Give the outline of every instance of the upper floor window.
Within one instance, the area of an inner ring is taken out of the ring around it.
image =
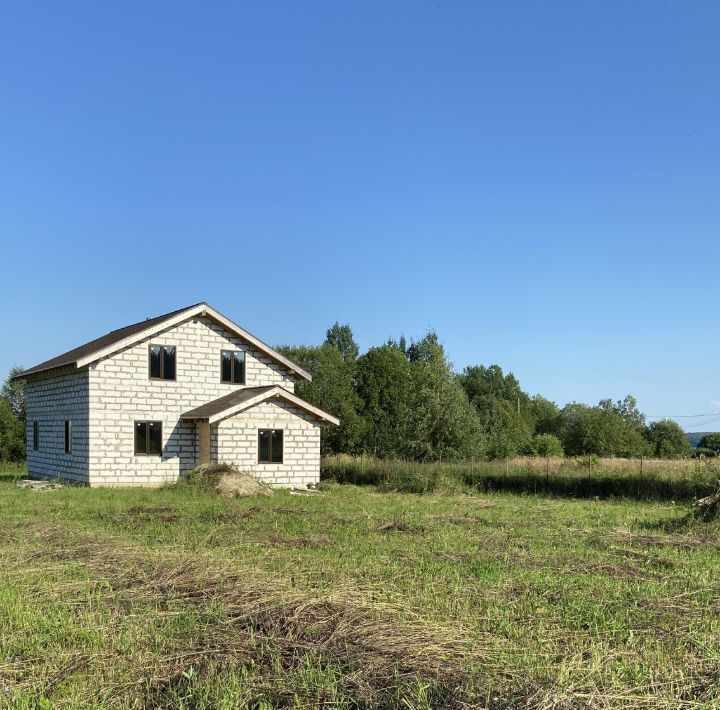
[[[245,384],[245,353],[241,351],[237,351],[221,350],[221,382],[233,384]]]
[[[162,451],[162,423],[159,421],[135,421],[134,446],[134,455],[160,455]]]
[[[149,379],[176,380],[176,346],[149,345]]]
[[[37,451],[39,448],[39,421],[33,421],[32,439],[33,445],[33,450]]]
[[[66,454],[70,454],[72,451],[72,422],[68,420],[65,420],[64,425],[64,450]]]

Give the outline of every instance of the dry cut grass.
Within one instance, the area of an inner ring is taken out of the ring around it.
[[[215,677],[220,670],[253,667],[256,678],[246,684],[246,690],[266,691],[276,705],[297,704],[298,690],[292,679],[300,668],[333,675],[333,687],[320,696],[300,697],[300,705],[350,704],[363,707],[385,707],[422,689],[422,696],[444,707],[461,707],[467,694],[468,670],[483,654],[456,631],[416,619],[400,621],[395,607],[385,601],[369,599],[349,590],[314,596],[258,575],[250,576],[216,560],[196,555],[154,554],[121,538],[82,538],[67,546],[71,532],[43,523],[14,533],[42,543],[40,548],[12,561],[12,567],[23,570],[46,564],[79,565],[119,608],[151,607],[158,614],[200,614],[206,621],[163,653],[149,655],[144,648],[132,665],[119,671],[114,654],[82,655],[72,653],[61,659],[40,684],[27,663],[0,666],[12,691],[37,698],[49,696],[65,678],[91,666],[102,678],[102,697],[107,704],[128,707],[177,707],[190,680]],[[98,691],[92,690],[90,695],[74,699],[90,702]],[[79,600],[66,599],[76,608]]]

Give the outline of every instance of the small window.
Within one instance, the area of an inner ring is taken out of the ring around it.
[[[135,421],[134,444],[134,451],[135,455],[160,455],[162,450],[162,423],[159,421]]]
[[[221,382],[233,384],[245,384],[245,353],[241,351],[235,351],[223,350],[221,353]]]
[[[72,451],[72,422],[68,420],[65,420],[64,425],[64,450],[66,454],[70,454]]]
[[[176,346],[149,345],[149,379],[176,380]]]
[[[39,448],[39,425],[38,421],[33,421],[33,430],[32,434],[33,450],[37,451]]]
[[[258,463],[283,463],[283,430],[279,429],[267,429],[263,430],[259,430],[258,443]]]

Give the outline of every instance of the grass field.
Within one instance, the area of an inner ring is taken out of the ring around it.
[[[326,484],[321,495],[227,500],[182,487],[157,490],[108,490],[66,487],[49,493],[18,489],[9,474],[0,483],[0,706],[10,708],[112,707],[234,708],[314,707],[666,708],[720,706],[720,523],[694,520],[689,505],[660,501],[574,499],[498,492],[469,495],[465,492],[421,495],[381,492],[370,486]]]
[[[494,461],[447,463],[425,463],[344,456],[334,456],[323,459],[322,477],[345,483],[374,485],[385,491],[423,493],[471,490],[477,493],[502,491],[572,497],[631,498],[637,500],[691,501],[713,493],[720,483],[720,463],[715,459],[650,460],[645,461],[622,459],[517,457],[506,461]]]

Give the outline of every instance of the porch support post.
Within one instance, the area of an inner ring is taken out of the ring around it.
[[[210,463],[211,459],[211,429],[209,421],[201,421],[198,422],[199,442],[199,464]]]

